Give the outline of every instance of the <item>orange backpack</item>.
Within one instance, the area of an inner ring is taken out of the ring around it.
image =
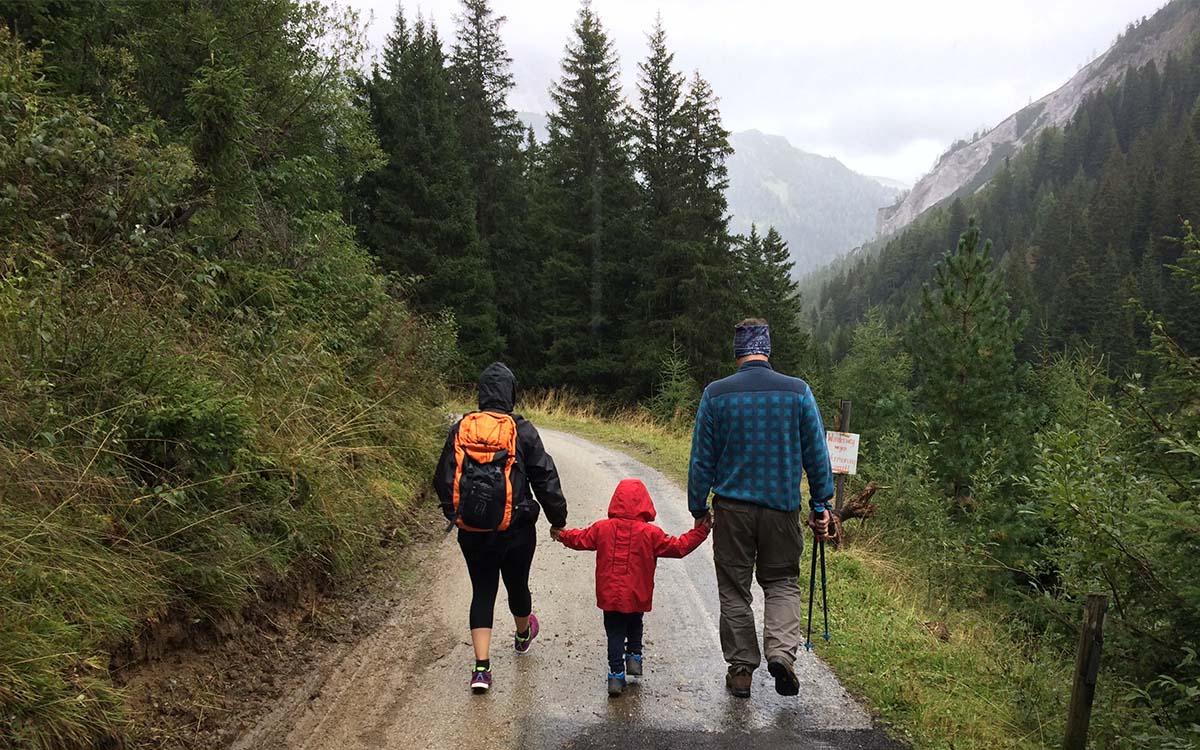
[[[481,411],[465,415],[461,421],[455,439],[456,469],[452,492],[456,523],[462,529],[469,531],[494,531],[507,529],[512,519],[513,503],[512,469],[516,461],[517,435],[516,422],[512,416]]]

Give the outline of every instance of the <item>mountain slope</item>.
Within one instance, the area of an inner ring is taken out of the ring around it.
[[[1121,78],[1129,67],[1139,68],[1150,62],[1162,65],[1170,53],[1182,48],[1200,26],[1200,5],[1193,0],[1175,0],[1149,20],[1129,29],[1110,49],[1082,69],[1061,88],[1017,112],[975,141],[958,143],[939,159],[933,170],[922,178],[900,202],[879,211],[879,232],[884,235],[893,233],[907,225],[929,208],[947,199],[973,193],[993,176],[1007,157],[1034,141],[1045,128],[1069,122],[1086,98]]]
[[[750,130],[732,134],[730,141],[735,153],[727,161],[730,185],[726,193],[731,215],[731,231],[746,233],[754,223],[765,233],[767,226],[775,226],[788,243],[798,276],[819,267],[874,236],[878,210],[896,199],[906,186],[894,180],[858,174],[835,159],[812,154],[794,147],[783,137]],[[532,127],[537,138],[544,142],[547,137],[548,117],[543,114],[519,111],[518,116],[525,126]]]
[[[798,276],[825,263],[874,235],[877,209],[895,199],[900,190],[851,170],[836,159],[811,154],[794,147],[783,137],[749,130],[733,134],[730,140],[735,152],[728,161],[730,183],[727,194],[734,232],[747,232],[753,222],[763,229],[772,224],[789,243]]]
[[[985,237],[994,240],[993,257],[1003,272],[1013,311],[1028,311],[1030,318],[1022,356],[1093,345],[1115,373],[1140,366],[1145,330],[1143,318],[1126,303],[1132,298],[1168,319],[1177,345],[1200,350],[1200,310],[1192,303],[1190,287],[1173,269],[1181,263],[1183,220],[1200,221],[1200,120],[1195,107],[1200,98],[1200,31],[1191,31],[1191,40],[1162,63],[1152,60],[1085,98],[1066,125],[1047,129],[1028,147],[1001,162],[993,178],[981,189],[935,206],[901,231],[867,244],[805,282],[818,316],[814,340],[831,343],[834,359],[845,353],[852,327],[876,306],[893,322],[908,318],[940,258],[954,246],[970,217],[976,217]],[[1161,29],[1192,22],[1194,5],[1174,4],[1143,25]]]

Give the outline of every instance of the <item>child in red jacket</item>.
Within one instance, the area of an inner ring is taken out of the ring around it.
[[[611,499],[607,518],[596,522],[585,529],[569,529],[558,532],[557,539],[568,548],[597,551],[596,574],[597,606],[604,611],[604,623],[608,641],[608,691],[610,696],[619,696],[624,690],[627,675],[640,676],[642,672],[642,648],[643,614],[651,610],[656,562],[659,557],[682,558],[698,547],[709,534],[709,525],[701,525],[678,537],[671,537],[651,522],[655,519],[656,511],[645,485],[638,479],[625,479],[619,483]]]

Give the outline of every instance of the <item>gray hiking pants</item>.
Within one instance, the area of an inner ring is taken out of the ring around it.
[[[713,548],[720,604],[720,638],[725,659],[731,668],[754,670],[760,665],[762,656],[759,648],[752,609],[752,579],[755,575],[764,593],[764,626],[763,647],[768,661],[777,659],[793,666],[801,640],[799,567],[804,541],[799,511],[785,512],[723,498],[714,498],[715,519]]]

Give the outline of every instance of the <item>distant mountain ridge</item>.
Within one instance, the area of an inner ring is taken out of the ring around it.
[[[789,244],[792,258],[796,263],[795,275],[802,276],[874,236],[876,212],[896,199],[901,190],[896,184],[888,185],[882,180],[854,172],[836,159],[806,152],[793,146],[782,136],[765,134],[757,130],[748,130],[731,135],[734,153],[728,161],[730,185],[726,193],[732,218],[731,229],[736,232],[748,232],[753,222],[763,231],[773,225]]]
[[[1200,27],[1200,4],[1193,0],[1174,0],[1147,22],[1129,29],[1111,48],[1083,68],[1062,87],[1014,114],[973,142],[960,142],[940,157],[933,170],[920,179],[900,201],[878,211],[878,235],[889,235],[905,227],[928,209],[948,199],[974,193],[992,177],[1009,156],[1035,140],[1046,127],[1063,125],[1070,120],[1088,95],[1105,87],[1122,76],[1129,67],[1140,67],[1152,61],[1161,65],[1170,54],[1190,42]]]
[[[896,180],[866,176],[853,171],[836,159],[809,153],[793,146],[783,136],[766,134],[754,129],[732,134],[730,141],[735,153],[728,159],[729,185],[726,194],[731,215],[731,232],[748,233],[753,223],[763,233],[773,225],[788,243],[797,278],[826,264],[874,236],[878,209],[895,201],[907,186]],[[548,118],[545,114],[519,112],[518,116],[526,127],[531,127],[539,141],[546,141]]]

